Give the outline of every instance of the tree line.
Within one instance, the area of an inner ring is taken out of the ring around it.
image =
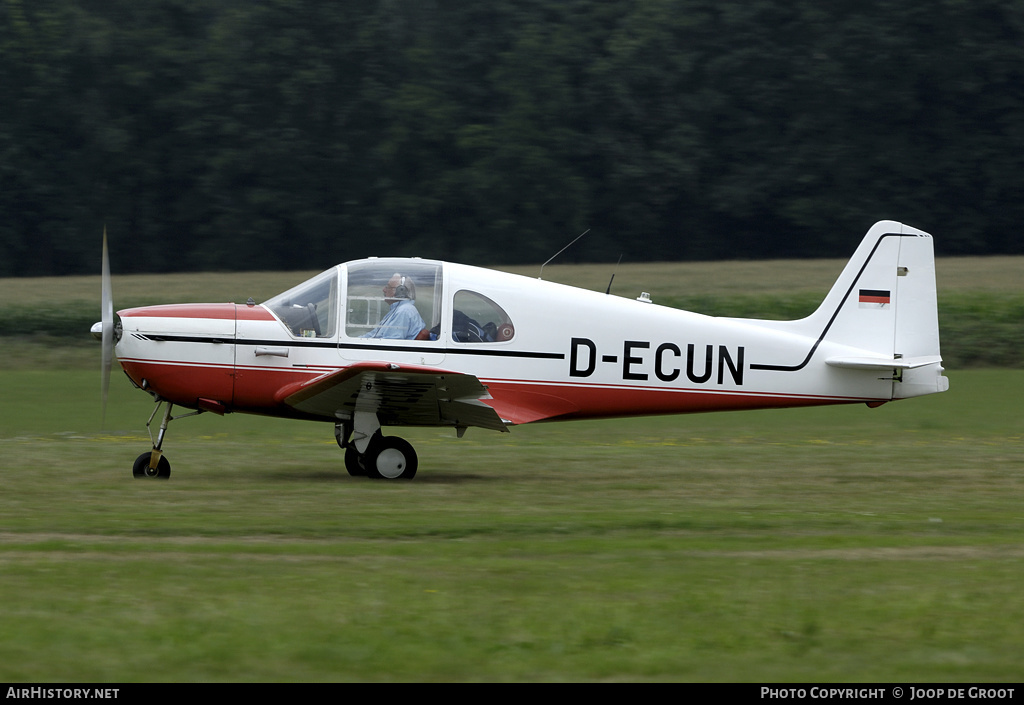
[[[490,0],[481,4],[444,0],[0,0],[0,276],[90,273],[97,269],[100,232],[107,227],[116,271],[311,269],[366,255],[413,255],[478,263],[542,262],[582,231],[592,231],[560,261],[666,260],[848,255],[872,221],[899,219],[934,233],[939,254],[1022,253],[1024,143],[1024,4],[1011,0],[936,0],[926,3],[893,3],[882,0]]]

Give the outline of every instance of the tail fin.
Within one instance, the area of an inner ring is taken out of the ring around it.
[[[881,221],[872,226],[821,305],[810,317],[792,323],[788,329],[817,339],[801,368],[816,355],[822,355],[827,364],[836,367],[891,373],[894,379],[892,398],[897,399],[945,391],[949,380],[942,375],[932,237],[925,232],[893,221]]]

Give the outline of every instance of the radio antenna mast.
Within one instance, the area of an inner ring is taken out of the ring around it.
[[[543,280],[543,268],[554,259],[581,238],[585,235],[590,232],[589,228],[579,235],[550,258],[545,263],[541,265],[540,271],[540,275],[538,279]]]
[[[608,286],[606,290],[606,295],[609,295],[615,275],[620,264],[623,256],[621,253],[616,266],[616,267],[611,276]]]

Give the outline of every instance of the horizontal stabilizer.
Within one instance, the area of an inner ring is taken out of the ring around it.
[[[845,357],[841,356],[831,357],[825,360],[826,364],[835,367],[850,369],[862,369],[869,370],[884,369],[888,370],[897,369],[912,369],[941,362],[941,356],[936,355],[905,358],[885,357]]]

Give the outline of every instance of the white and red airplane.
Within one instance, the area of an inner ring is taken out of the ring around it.
[[[92,330],[104,343],[104,404],[113,352],[131,381],[157,402],[147,427],[164,407],[154,447],[138,457],[133,468],[135,477],[169,477],[170,467],[161,446],[175,405],[193,410],[185,415],[238,412],[332,422],[349,474],[381,478],[413,478],[419,461],[411,445],[399,437],[381,435],[382,426],[449,426],[461,437],[469,426],[507,432],[510,426],[540,421],[857,403],[875,407],[888,401],[945,391],[949,387],[941,366],[932,238],[926,233],[893,221],[875,223],[818,309],[804,320],[780,321],[712,317],[652,304],[646,294],[635,300],[481,268],[423,259],[375,258],[340,264],[262,304],[182,304],[123,309],[115,326],[105,239],[102,319]]]

